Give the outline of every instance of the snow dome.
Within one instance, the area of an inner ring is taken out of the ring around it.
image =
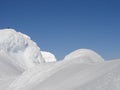
[[[101,62],[105,60],[98,54],[94,51],[89,49],[79,49],[77,50],[76,50],[65,56],[64,60],[65,58],[65,60],[74,59],[80,60],[82,62]]]
[[[41,51],[42,55],[45,60],[45,62],[55,62],[56,60],[56,59],[55,55],[49,52],[43,51]]]

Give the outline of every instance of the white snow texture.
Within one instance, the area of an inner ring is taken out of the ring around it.
[[[76,50],[65,56],[64,60],[58,61],[57,61],[55,57],[52,53],[44,51],[40,51],[40,49],[35,42],[34,42],[26,35],[19,32],[17,32],[13,29],[1,29],[0,32],[0,90],[120,90],[120,59],[116,60],[104,61],[104,59],[98,54],[92,50],[88,49],[80,49]]]
[[[101,62],[105,60],[100,56],[100,55],[93,51],[89,49],[80,49],[76,50],[65,56],[64,60],[65,58],[65,60],[76,59],[78,58],[81,62],[86,62],[84,63],[89,62]]]
[[[56,60],[56,59],[55,55],[49,52],[43,51],[41,51],[41,53],[46,63],[47,62],[55,62]]]
[[[45,62],[49,62],[56,61],[56,58],[51,53],[43,52],[43,57],[40,50],[40,49],[35,42],[32,41],[30,37],[26,35],[19,32],[17,32],[13,29],[4,29],[0,30],[0,50],[3,54],[3,52],[7,54],[11,57],[11,63],[15,65],[17,68],[21,68],[21,70],[25,70],[34,66],[37,64],[39,64]],[[50,60],[51,59],[53,60],[50,61]],[[46,55],[50,55],[48,56]],[[49,58],[50,56],[50,58],[49,60]]]

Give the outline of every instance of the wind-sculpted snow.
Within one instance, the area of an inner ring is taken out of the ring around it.
[[[3,29],[5,30],[0,30],[0,90],[120,90],[120,60],[116,60],[106,61],[99,55],[95,52],[91,50],[87,49],[79,49],[67,55],[64,60],[58,61],[57,62],[55,57],[52,53],[40,51],[40,49],[36,44],[36,43],[31,40],[27,35],[23,34],[12,29]]]
[[[29,36],[26,35],[19,32],[17,32],[13,29],[4,29],[0,30],[0,50],[1,52],[5,52],[7,54],[11,57],[11,64],[12,62],[15,66],[19,67],[24,70],[32,67],[36,64],[38,64],[44,62],[44,61],[40,52],[40,49],[35,42],[32,41]]]
[[[93,63],[80,63],[75,61],[75,58],[74,61],[71,62],[70,60],[61,62],[44,64],[40,66],[35,67],[25,72],[19,77],[9,85],[9,89],[7,90],[120,90],[120,69],[119,71],[120,65],[120,61],[116,61],[116,60],[111,62],[107,61],[109,62]]]
[[[43,51],[41,51],[41,53],[43,57],[45,60],[45,62],[53,62],[57,61],[55,55],[49,52]]]
[[[86,62],[101,62],[105,60],[98,54],[92,50],[88,49],[79,49],[77,50],[76,50],[72,52],[66,56],[65,57],[64,59],[66,60],[75,59],[80,60],[80,61],[85,63]]]

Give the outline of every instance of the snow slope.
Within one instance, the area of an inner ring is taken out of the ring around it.
[[[21,74],[23,73],[17,68],[13,65],[12,65],[10,61],[11,61],[9,57],[9,56],[4,53],[3,53],[1,54],[0,55],[0,90],[7,90],[7,89],[12,82]]]
[[[56,59],[54,55],[48,52],[41,52],[39,47],[37,46],[35,42],[33,42],[27,35],[14,31],[16,30],[10,29],[3,29],[5,30],[0,30],[0,90],[120,90],[120,60],[118,60],[104,61],[104,60],[100,55],[93,51],[88,49],[79,49],[67,55],[64,60],[58,61],[56,61]],[[46,62],[52,62],[50,63],[44,63]]]
[[[69,65],[66,67],[57,72],[49,78],[36,86],[35,87],[34,89],[39,90],[39,89],[44,90],[120,90],[120,69],[119,71],[120,66],[120,62],[113,61],[115,62],[109,62],[103,63],[92,65],[81,64],[75,63],[77,64],[73,63],[72,65]],[[32,90],[34,88],[30,89]]]
[[[35,67],[29,71],[24,72],[22,75],[11,84],[9,89],[12,90],[120,90],[120,69],[119,71],[120,65],[120,60],[102,62],[100,63],[80,63],[75,61],[75,59],[71,60],[73,61],[63,61],[46,65],[42,65],[37,67]],[[41,68],[43,69],[40,69]]]
[[[20,70],[13,65],[11,64],[10,59],[6,54],[0,54],[0,78],[4,78],[9,77],[16,76],[22,73]],[[8,61],[9,61],[9,62],[8,63]]]

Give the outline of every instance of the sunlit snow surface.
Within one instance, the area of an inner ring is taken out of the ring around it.
[[[1,30],[0,31],[0,90],[120,90],[120,60],[116,60],[104,61],[104,60],[100,55],[93,51],[88,49],[80,49],[76,50],[65,56],[64,60],[58,61],[57,62],[55,57],[52,53],[40,51],[40,49],[35,42],[33,42],[27,35],[14,31],[16,30],[10,29],[3,29]]]
[[[56,59],[55,55],[49,52],[43,51],[41,51],[41,53],[46,63],[47,62],[55,62],[56,60]]]
[[[1,30],[0,31],[0,53],[4,53],[8,55],[11,59],[10,59],[12,64],[16,65],[19,68],[23,70],[25,70],[32,67],[36,64],[44,62],[44,58],[43,60],[42,56],[40,52],[40,49],[35,42],[32,41],[29,36],[26,35],[19,32],[17,32],[13,29],[3,29]]]
[[[92,50],[88,49],[79,49],[77,50],[76,50],[65,56],[64,60],[76,59],[80,60],[78,61],[85,63],[83,62],[87,63],[85,62],[90,62],[94,63],[97,62],[101,62],[105,60],[98,54]]]

